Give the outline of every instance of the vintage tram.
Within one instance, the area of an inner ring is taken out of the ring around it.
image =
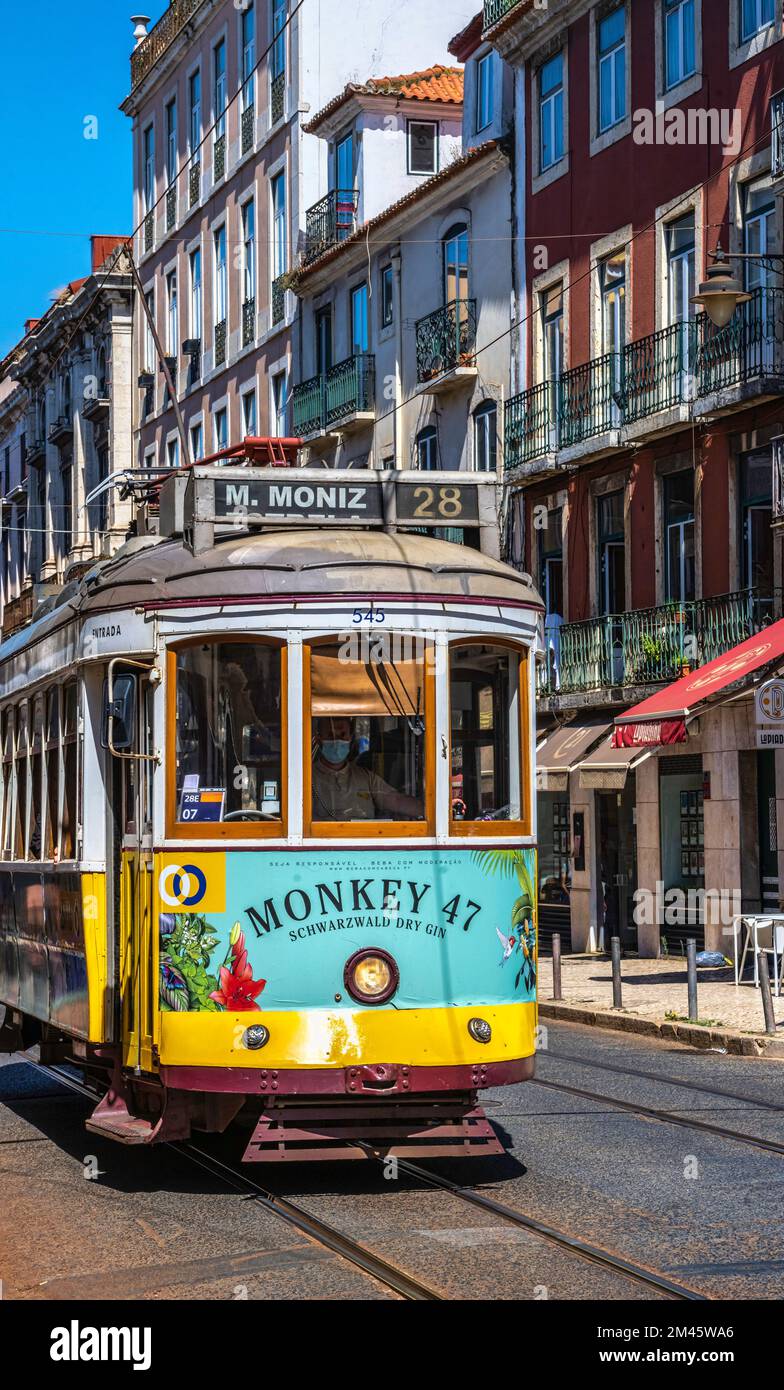
[[[0,999],[6,1006],[0,1046],[11,1051],[40,1041],[44,1057],[66,1053],[105,1084],[87,1128],[127,1143],[149,1143],[226,1129],[242,1111],[249,1124],[245,1160],[357,1157],[364,1142],[380,1152],[434,1154],[500,1151],[477,1101],[478,1091],[532,1076],[536,1019],[534,723],[535,646],[542,605],[528,578],[476,551],[432,536],[432,527],[494,522],[495,486],[482,477],[209,465],[169,477],[160,491],[160,535],[135,538],[65,591],[52,607],[0,646]]]

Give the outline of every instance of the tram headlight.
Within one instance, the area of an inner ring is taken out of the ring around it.
[[[250,1050],[257,1050],[263,1047],[268,1043],[270,1036],[269,1030],[263,1024],[257,1024],[249,1027],[244,1031],[242,1040],[245,1047]]]
[[[393,957],[383,950],[366,949],[355,954],[347,962],[344,971],[344,984],[351,997],[358,1002],[368,1005],[377,1005],[387,1002],[397,990],[399,982],[399,971]]]
[[[468,1030],[471,1037],[477,1042],[484,1044],[490,1043],[492,1036],[492,1029],[490,1024],[485,1020],[478,1017],[470,1018],[468,1025]]]

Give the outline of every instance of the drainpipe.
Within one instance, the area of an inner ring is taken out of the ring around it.
[[[406,466],[403,454],[404,426],[401,407],[402,397],[403,332],[402,271],[402,260],[401,249],[399,245],[392,250],[392,261],[395,283],[395,316],[396,330],[394,412],[393,417],[394,465],[397,470]]]

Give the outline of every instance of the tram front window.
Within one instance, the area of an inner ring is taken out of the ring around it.
[[[350,643],[315,644],[311,650],[310,667],[312,758],[311,785],[311,820],[326,825],[367,821],[420,823],[426,820],[425,795],[426,740],[424,655],[386,653],[380,643],[372,643],[372,650],[353,652]]]
[[[452,647],[450,665],[451,774],[451,816],[453,821],[519,821],[521,816],[520,737],[520,657],[518,652],[490,645],[472,645]]]
[[[277,821],[282,819],[282,690],[280,649],[262,642],[198,642],[176,651],[176,816],[178,823]]]

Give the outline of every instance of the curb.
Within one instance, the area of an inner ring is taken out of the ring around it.
[[[704,1050],[721,1049],[729,1054],[747,1057],[765,1057],[769,1059],[784,1059],[784,1036],[775,1038],[764,1035],[752,1035],[728,1029],[702,1027],[688,1023],[651,1019],[623,1012],[597,1010],[562,1002],[540,1001],[538,1007],[539,1018],[574,1022],[618,1032],[630,1033],[677,1042]]]

